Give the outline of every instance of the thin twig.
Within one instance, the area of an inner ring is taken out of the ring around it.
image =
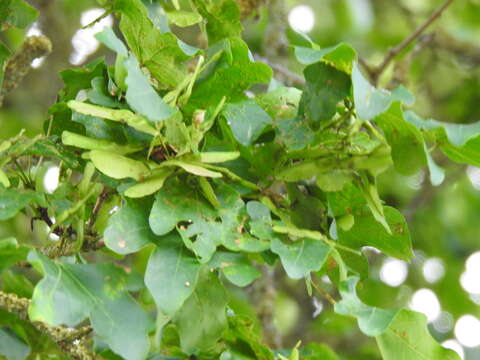
[[[375,71],[372,68],[360,55],[358,58],[358,62],[361,67],[366,71],[370,79],[372,79],[374,76]]]
[[[372,81],[376,83],[381,74],[382,74],[393,59],[397,55],[414,41],[437,19],[441,16],[444,11],[454,0],[446,0],[437,10],[433,12],[429,18],[423,23],[409,36],[396,46],[390,49],[379,66],[375,68],[374,72],[372,74]]]
[[[96,221],[96,219],[101,208],[108,196],[108,192],[106,188],[105,186],[97,199],[87,224],[87,234],[88,234],[92,233],[93,227]]]
[[[255,305],[260,323],[263,331],[264,340],[272,349],[277,349],[282,347],[282,338],[276,327],[274,320],[274,308],[275,300],[277,297],[277,291],[275,285],[275,268],[271,268],[263,264],[259,269],[262,273],[262,276],[253,283],[252,288],[252,300]]]
[[[303,77],[291,71],[286,67],[282,65],[272,62],[268,59],[259,55],[255,55],[255,60],[264,63],[268,65],[289,85],[301,87],[305,86],[305,81]]]
[[[317,284],[315,283],[313,279],[311,279],[311,283],[313,286],[330,304],[335,305],[337,302],[328,292],[323,289]]]
[[[91,22],[81,28],[81,29],[85,29],[92,26],[103,19],[109,16],[112,12],[113,11],[110,10],[106,11],[98,17]]]

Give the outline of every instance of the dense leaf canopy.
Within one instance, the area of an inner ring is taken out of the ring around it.
[[[115,0],[47,2],[39,0],[4,0],[0,5],[0,124],[0,356],[9,359],[239,359],[300,359],[471,360],[480,358],[479,253],[471,255],[478,247],[479,196],[480,138],[478,79],[479,48],[470,42],[479,32],[480,6],[474,1],[425,2],[360,0],[327,2],[269,0]]]

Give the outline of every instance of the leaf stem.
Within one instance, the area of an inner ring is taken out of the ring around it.
[[[285,226],[279,225],[273,225],[273,231],[279,233],[291,235],[297,237],[304,237],[312,239],[317,240],[323,241],[333,248],[337,248],[357,255],[361,255],[361,252],[340,244],[330,239],[326,236],[320,232],[311,230],[293,228]]]
[[[103,19],[110,15],[112,12],[112,10],[108,10],[103,13],[103,14],[99,16],[95,19],[86,25],[81,28],[81,29],[85,29],[92,26]]]
[[[317,284],[315,282],[313,279],[310,279],[310,281],[312,285],[322,296],[326,298],[326,299],[330,304],[335,305],[337,302],[328,292],[323,289]]]

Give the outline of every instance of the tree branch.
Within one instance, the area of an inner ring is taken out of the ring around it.
[[[241,18],[244,19],[250,15],[254,12],[258,10],[259,7],[265,3],[265,0],[236,0],[239,5],[241,13]]]
[[[287,85],[294,86],[302,87],[305,85],[305,81],[303,77],[291,71],[286,67],[280,64],[274,63],[268,59],[259,55],[255,55],[255,60],[266,64],[270,66],[276,73]]]
[[[93,330],[90,326],[82,327],[73,331],[69,328],[62,326],[50,326],[41,322],[32,322],[34,327],[41,332],[49,336],[63,351],[76,360],[93,360],[94,356],[85,348],[81,340]],[[24,320],[28,320],[28,308],[30,304],[30,300],[25,298],[21,298],[14,294],[0,291],[0,307]]]
[[[105,201],[108,197],[109,193],[106,187],[104,187],[101,193],[97,199],[89,219],[87,223],[87,229],[86,233],[88,234],[92,234],[93,228],[95,224],[98,214]]]
[[[399,44],[389,50],[383,60],[371,73],[371,80],[376,84],[381,74],[382,74],[393,59],[395,57],[403,50],[418,38],[433,22],[439,18],[442,14],[454,0],[446,0],[438,9],[434,11],[428,19],[423,23],[409,36],[405,39]]]
[[[312,279],[311,282],[312,285],[315,289],[319,293],[332,305],[335,305],[337,302],[328,292],[323,289]]]
[[[268,20],[264,35],[263,46],[263,51],[267,58],[280,62],[286,58],[288,46],[288,40],[286,37],[286,30],[288,22],[287,19],[287,10],[285,0],[268,0]]]
[[[274,278],[275,272],[274,268],[270,268],[263,264],[260,269],[263,275],[252,284],[252,300],[255,305],[260,322],[262,326],[265,343],[269,345],[272,349],[277,349],[281,347],[281,337],[276,328],[274,321],[274,316],[275,300],[277,296],[277,292],[275,286],[275,280]]]
[[[47,37],[41,36],[32,36],[25,39],[25,40],[18,52],[8,59],[5,70],[3,85],[0,90],[0,106],[2,105],[5,95],[16,88],[29,71],[33,60],[39,57],[44,56],[51,52],[52,48],[51,42]]]

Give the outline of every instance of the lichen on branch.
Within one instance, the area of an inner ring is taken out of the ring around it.
[[[47,55],[52,51],[52,45],[50,40],[44,36],[32,36],[27,38],[26,38],[19,50],[12,56],[8,60],[5,67],[5,71],[3,83],[0,89],[0,105],[1,105],[6,94],[15,89],[30,70],[32,61],[37,58]]]
[[[63,351],[76,360],[91,360],[95,357],[85,348],[82,340],[93,330],[90,326],[85,326],[78,329],[74,329],[63,326],[53,326],[40,322],[32,322],[33,326],[39,331],[50,337],[59,347]],[[0,307],[8,312],[13,314],[23,320],[28,320],[28,308],[30,304],[30,300],[26,298],[22,298],[12,293],[6,293],[0,290]]]

